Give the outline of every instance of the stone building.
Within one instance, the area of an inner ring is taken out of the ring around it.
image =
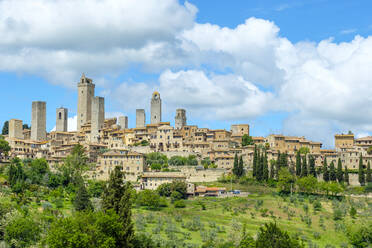
[[[118,119],[118,125],[119,125],[121,130],[126,129],[128,129],[128,116],[120,116]]]
[[[346,148],[352,148],[354,145],[354,134],[350,133],[348,134],[336,134],[335,137],[335,146],[336,150],[341,150]]]
[[[169,183],[171,183],[176,180],[182,181],[186,181],[186,177],[183,173],[175,172],[144,172],[141,178],[142,179],[141,188],[143,189],[147,189],[154,190],[162,184]]]
[[[12,119],[10,120],[9,121],[9,138],[24,139],[23,130],[23,122],[22,120]]]
[[[94,142],[98,143],[100,138],[99,135],[99,131],[103,129],[104,127],[105,118],[104,99],[103,97],[98,97],[98,96],[93,98],[92,105],[91,116],[92,114],[91,123],[91,141]]]
[[[46,102],[38,101],[36,101],[32,103],[32,110],[31,131],[31,139],[35,141],[42,141],[46,140]]]
[[[157,124],[161,122],[162,120],[162,111],[161,100],[159,92],[155,91],[152,95],[151,102],[151,124]]]
[[[184,109],[178,109],[176,110],[175,123],[175,129],[182,129],[182,127],[186,126],[186,120],[187,122],[186,115],[186,110]]]
[[[143,128],[145,127],[146,119],[145,110],[143,109],[136,109],[136,128]]]
[[[93,83],[92,79],[86,78],[84,74],[83,73],[79,83],[78,84],[78,97],[77,118],[77,130],[79,131],[81,128],[81,126],[91,121],[92,102],[95,94],[95,86]]]
[[[56,131],[59,132],[67,132],[68,130],[68,109],[66,108],[64,108],[60,107],[62,108],[57,108],[56,113]]]

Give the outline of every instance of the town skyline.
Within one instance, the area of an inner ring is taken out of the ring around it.
[[[58,30],[66,30],[65,38],[57,41],[52,37],[60,37],[61,33],[48,31],[53,26],[43,26],[38,23],[49,23],[47,16],[34,17],[27,14],[31,9],[35,12],[40,11],[36,5],[29,5],[20,1],[15,7],[21,11],[28,27],[27,32],[20,32],[22,26],[12,29],[2,28],[5,39],[1,44],[0,82],[7,92],[0,101],[4,107],[15,98],[17,102],[0,112],[0,123],[16,117],[30,123],[30,103],[35,100],[46,100],[52,108],[47,109],[47,131],[53,130],[54,107],[64,106],[70,109],[69,118],[74,118],[77,114],[75,84],[83,71],[93,79],[97,86],[97,93],[106,98],[107,116],[129,115],[129,126],[134,126],[135,109],[141,107],[149,111],[149,97],[154,90],[158,90],[164,98],[164,119],[172,122],[176,108],[188,109],[189,122],[203,127],[228,129],[231,123],[250,123],[253,136],[266,136],[272,133],[301,136],[320,141],[327,147],[333,147],[333,134],[353,131],[357,137],[371,135],[370,91],[371,41],[372,21],[365,12],[369,4],[366,0],[361,4],[342,1],[336,4],[330,1],[302,2],[294,4],[284,1],[267,3],[238,1],[233,4],[219,3],[210,8],[211,1],[167,1],[160,7],[155,0],[148,4],[151,9],[157,9],[162,18],[147,11],[147,7],[130,5],[120,6],[121,10],[130,10],[131,14],[145,13],[131,29],[120,29],[112,17],[98,13],[94,15],[88,9],[96,7],[94,3],[79,3],[77,8],[86,9],[87,20],[78,20],[79,13],[58,2],[45,4],[45,11],[65,22],[55,24]],[[8,2],[0,3],[1,20],[14,20],[15,25],[22,22]],[[111,1],[104,1],[103,10],[119,17],[121,27],[130,26],[130,19],[120,16],[114,9]],[[95,31],[83,33],[90,38],[83,41],[75,32],[75,28],[69,20],[77,20],[78,27],[90,27]],[[97,17],[109,28],[107,35],[94,24]],[[341,15],[330,18],[327,14],[333,8]],[[206,31],[213,40],[201,39]],[[170,8],[179,15],[169,15]],[[354,18],[357,12],[365,18]],[[157,23],[157,25],[145,25],[145,23]]]

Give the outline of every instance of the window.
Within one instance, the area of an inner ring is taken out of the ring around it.
[[[59,119],[60,121],[62,117],[62,113],[60,112],[59,112]]]

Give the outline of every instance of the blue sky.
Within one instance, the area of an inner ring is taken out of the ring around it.
[[[117,5],[114,0],[94,1],[70,1],[75,8],[70,9],[66,1],[35,0],[39,5],[24,0],[0,2],[0,67],[0,81],[2,89],[0,123],[13,118],[18,118],[29,124],[31,117],[31,102],[35,100],[47,101],[47,127],[49,131],[55,126],[55,109],[61,106],[68,107],[70,119],[76,115],[77,96],[75,86],[83,71],[96,82],[96,95],[105,96],[106,117],[124,114],[129,116],[129,126],[135,127],[135,108],[144,108],[149,121],[149,103],[152,91],[159,90],[163,100],[163,120],[173,122],[176,107],[182,107],[187,109],[188,124],[195,124],[203,127],[228,129],[232,123],[250,123],[253,136],[265,136],[271,133],[305,136],[313,140],[322,141],[326,147],[331,147],[334,133],[351,130],[358,136],[369,135],[372,131],[372,113],[367,106],[372,102],[370,89],[372,85],[371,61],[372,47],[372,30],[371,1],[310,0],[306,1],[243,1],[191,0],[187,2],[172,0],[150,0],[135,4],[128,0]],[[79,9],[85,9],[86,19],[80,17]],[[45,6],[39,16],[30,14],[41,11],[40,6]]]

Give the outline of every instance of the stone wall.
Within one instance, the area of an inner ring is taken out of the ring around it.
[[[9,121],[9,138],[23,139],[24,138],[23,131],[23,122],[22,120],[12,119],[10,120]]]
[[[145,127],[146,119],[145,110],[143,109],[136,109],[136,128],[141,128]]]
[[[58,108],[56,111],[56,131],[59,132],[67,132],[68,130],[68,110],[65,108]]]
[[[46,140],[46,102],[38,101],[34,101],[36,102],[32,102],[32,110],[31,131],[31,139],[35,141],[42,141]]]

